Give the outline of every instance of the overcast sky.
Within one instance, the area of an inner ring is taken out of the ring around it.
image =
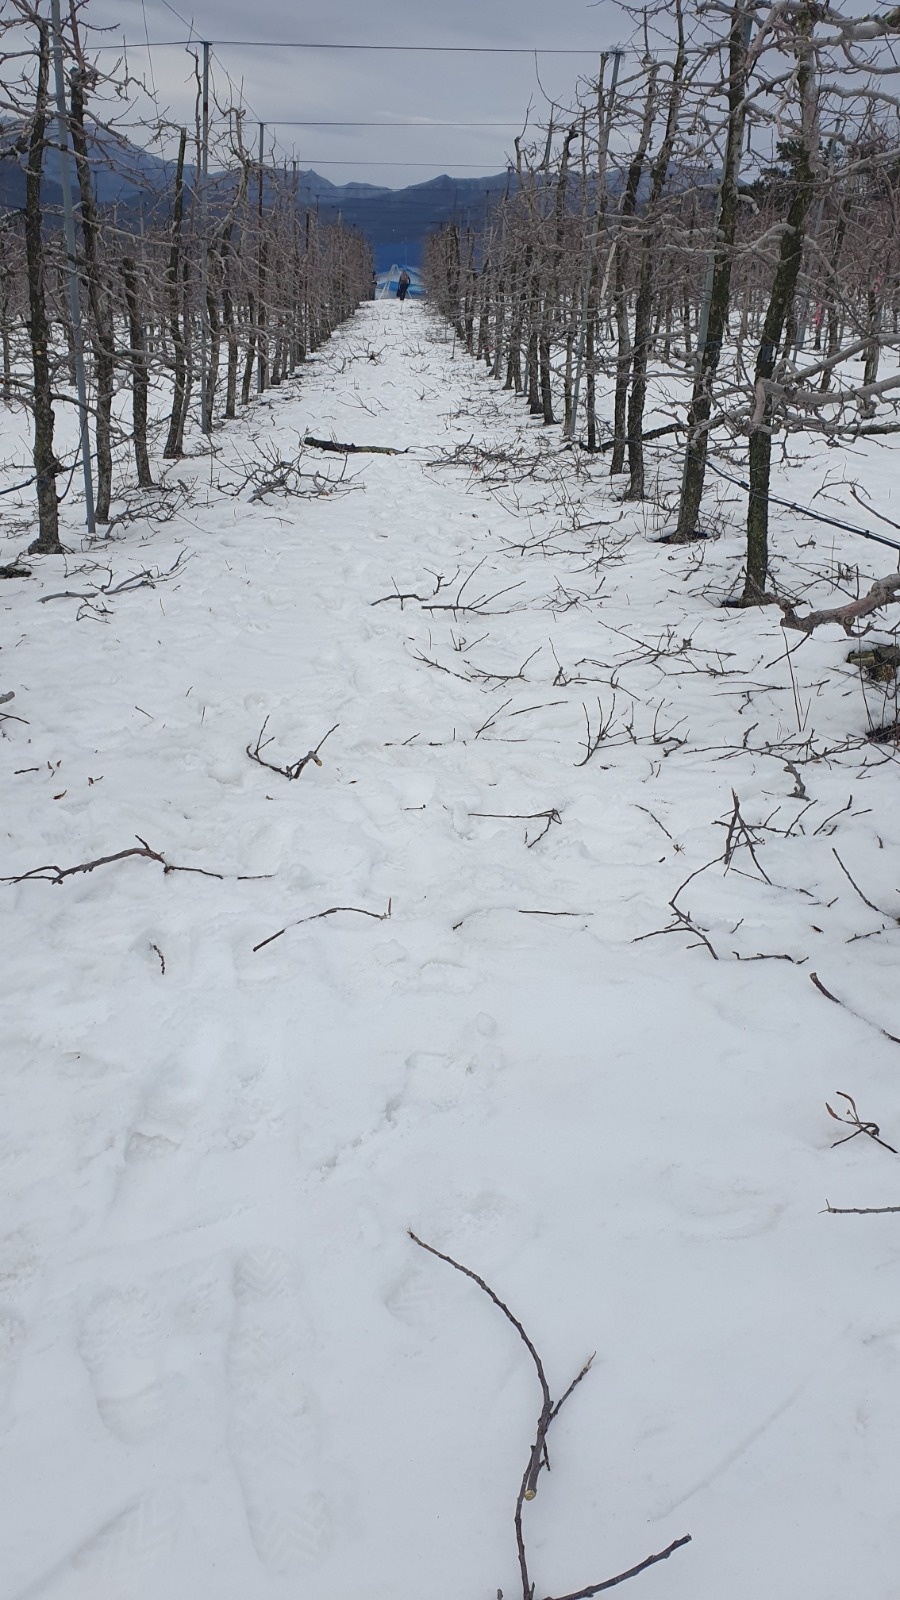
[[[336,184],[356,180],[400,187],[444,173],[467,177],[502,171],[530,99],[540,120],[550,99],[570,103],[577,78],[595,76],[600,52],[628,37],[628,21],[613,0],[460,0],[380,0],[332,0],[316,5],[277,0],[173,0],[173,10],[161,0],[90,0],[84,16],[96,25],[111,25],[128,40],[131,71],[146,72],[145,23],[150,42],[187,38],[192,24],[195,38],[213,40],[215,87],[220,98],[236,98],[225,73],[243,90],[250,119],[268,124],[278,160],[297,158],[303,168],[314,167]],[[219,40],[489,46],[577,48],[588,53],[558,56],[531,56],[373,52],[354,50],[305,50],[223,43]],[[150,59],[159,102],[179,120],[193,120],[192,64],[183,47],[153,48]],[[377,127],[288,125],[299,120],[379,123]],[[438,122],[499,122],[499,127],[434,127]],[[416,127],[389,126],[406,121]]]

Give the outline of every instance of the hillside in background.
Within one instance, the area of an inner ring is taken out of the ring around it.
[[[361,229],[371,243],[377,269],[386,269],[397,259],[414,266],[420,264],[423,240],[443,223],[454,220],[477,227],[483,222],[486,209],[506,192],[510,180],[507,172],[475,178],[455,178],[445,175],[397,190],[357,181],[338,186],[311,169],[297,173],[297,199],[301,208],[314,207],[325,222],[341,218],[346,225]],[[97,196],[102,205],[115,207],[127,227],[129,214],[137,227],[140,217],[168,211],[175,163],[124,141],[114,141],[109,135],[94,133],[94,174]],[[24,203],[25,177],[21,159],[6,153],[0,157],[0,206],[5,211],[20,210]],[[47,154],[44,189],[45,204],[53,210],[61,206],[60,157],[52,148]],[[210,204],[225,204],[238,179],[235,171],[210,174]],[[269,168],[266,175],[266,201],[271,202],[294,182],[291,172]],[[188,186],[194,186],[195,167],[185,169]]]
[[[360,228],[371,242],[378,270],[385,269],[397,260],[414,266],[420,264],[423,239],[444,223],[454,220],[477,227],[482,224],[487,209],[505,194],[510,180],[507,173],[468,179],[455,178],[445,175],[398,190],[378,189],[365,193],[366,185],[334,186],[311,172],[302,174],[304,192],[315,192],[321,216],[332,217],[341,216],[345,224]]]

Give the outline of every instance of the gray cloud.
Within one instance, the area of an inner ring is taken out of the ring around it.
[[[214,43],[214,78],[219,99],[234,98],[226,72],[246,96],[248,124],[260,119],[267,123],[269,148],[278,160],[298,159],[302,167],[315,167],[337,184],[354,179],[398,187],[443,173],[466,176],[501,171],[530,100],[538,117],[548,109],[544,94],[563,104],[570,103],[578,76],[595,74],[600,51],[622,40],[628,22],[613,1],[559,0],[551,7],[540,0],[421,0],[417,4],[377,6],[369,0],[335,0],[320,8],[289,6],[281,0],[193,0],[173,0],[177,11],[193,25],[195,36],[214,40],[326,40],[339,43],[499,45],[590,48],[592,54],[538,57],[525,56],[268,49]],[[86,17],[96,26],[112,26],[137,47],[144,38],[145,20],[151,41],[186,37],[185,25],[159,0],[91,0]],[[179,122],[193,120],[192,63],[181,47],[153,49],[151,70],[161,102]],[[417,123],[416,127],[291,127],[299,119],[339,122]],[[434,127],[431,122],[495,122],[508,125],[494,128]],[[147,51],[130,49],[128,62],[134,72],[147,72]]]

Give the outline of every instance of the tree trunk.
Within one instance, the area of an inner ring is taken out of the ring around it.
[[[145,331],[140,308],[137,265],[133,257],[125,256],[122,260],[122,272],[129,329],[129,353],[132,371],[132,425],[134,454],[139,486],[143,488],[151,487],[153,482],[148,453],[147,438],[148,394],[148,364]]]
[[[643,424],[647,384],[647,372],[653,291],[653,264],[658,245],[657,234],[658,212],[665,185],[674,144],[681,101],[681,88],[685,57],[682,0],[676,0],[675,10],[678,33],[678,48],[673,67],[664,137],[652,168],[651,188],[642,243],[638,293],[635,310],[632,361],[632,386],[628,414],[628,456],[630,479],[626,499],[643,499],[645,490]]]
[[[95,442],[97,469],[95,515],[98,523],[109,521],[112,486],[112,409],[115,355],[112,311],[109,294],[103,280],[100,226],[93,194],[84,120],[85,108],[83,76],[76,70],[71,75],[70,127],[80,198],[80,217],[83,241],[85,275],[91,319],[91,342],[94,358],[95,404]]]
[[[555,420],[553,412],[551,378],[550,341],[550,334],[545,328],[541,333],[538,340],[539,373],[540,385],[540,404],[538,409],[542,415],[544,424],[549,425],[553,424]]]
[[[739,201],[738,176],[744,134],[747,49],[745,0],[734,0],[729,38],[728,119],[726,150],[721,184],[710,296],[705,337],[698,353],[698,365],[688,417],[688,432],[682,488],[675,539],[679,541],[691,539],[697,530],[704,485],[713,386],[727,320]]]
[[[538,349],[538,335],[535,328],[529,334],[527,352],[527,378],[529,411],[531,415],[540,415],[542,410],[540,396]]]
[[[596,384],[595,361],[596,333],[597,315],[595,301],[595,285],[592,285],[589,294],[589,304],[586,337],[586,398],[585,402],[587,429],[587,446],[590,451],[595,451],[597,447],[596,420]]]
[[[186,381],[185,340],[182,322],[181,287],[181,260],[184,205],[184,166],[187,131],[182,127],[176,164],[171,243],[167,272],[169,328],[173,349],[173,393],[168,432],[163,454],[165,459],[174,459],[181,455]]]
[[[29,138],[25,201],[25,237],[29,309],[28,329],[32,362],[34,430],[33,458],[36,480],[39,532],[30,549],[34,554],[63,553],[59,538],[56,475],[60,468],[54,450],[54,422],[49,354],[50,333],[44,276],[44,245],[42,233],[41,187],[48,105],[49,49],[49,29],[45,20],[37,19],[35,24],[38,34],[38,71],[34,113]]]
[[[5,265],[0,264],[0,346],[2,346],[2,388],[0,388],[0,396],[7,403],[12,395],[12,369],[9,312],[9,272]]]
[[[637,147],[629,167],[622,199],[620,231],[615,250],[615,275],[614,300],[618,349],[614,406],[614,437],[610,473],[617,474],[623,471],[625,459],[627,400],[632,355],[629,329],[625,231],[636,210],[638,190],[651,134],[655,108],[655,91],[658,68],[655,64],[649,71],[644,114]]]
[[[255,299],[252,291],[248,290],[247,296],[248,304],[248,340],[241,387],[241,403],[244,407],[249,404],[251,385],[255,359],[257,332],[257,316]]]
[[[264,224],[264,169],[260,163],[258,183],[258,245],[256,323],[257,385],[259,392],[264,391],[268,384],[268,348],[266,290],[267,284],[268,250]]]
[[[741,605],[750,606],[766,603],[766,582],[768,571],[768,512],[773,416],[773,403],[765,385],[773,376],[778,350],[796,288],[801,265],[806,221],[813,196],[814,180],[813,164],[817,147],[814,68],[811,46],[813,19],[811,5],[804,3],[797,12],[795,39],[798,92],[801,104],[804,137],[798,144],[794,173],[794,190],[780,246],[779,259],[764,322],[756,364],[754,385],[756,398],[749,441],[749,482],[746,579]]]

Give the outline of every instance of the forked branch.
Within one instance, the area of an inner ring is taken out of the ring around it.
[[[340,725],[336,724],[332,726],[315,747],[294,762],[286,765],[279,765],[266,760],[261,752],[273,742],[274,735],[263,741],[269,717],[267,716],[257,737],[255,745],[246,747],[246,753],[251,760],[264,767],[285,777],[290,781],[297,780],[308,764],[313,763],[319,767],[323,765],[319,752],[326,741]]]
[[[522,1323],[485,1280],[472,1270],[418,1237],[411,1229],[408,1234],[415,1244],[473,1281],[513,1326],[527,1350],[534,1366],[541,1394],[541,1404],[535,1436],[522,1477],[516,1500],[514,1521],[523,1600],[534,1600],[535,1587],[529,1576],[523,1524],[524,1505],[535,1498],[541,1470],[550,1468],[547,1444],[549,1429],[567,1401],[591,1369],[594,1356],[589,1357],[558,1401],[553,1400],[540,1355]],[[674,1541],[665,1549],[651,1555],[633,1567],[617,1575],[555,1599],[557,1600],[583,1600],[619,1585],[669,1557],[674,1551],[691,1542],[691,1535],[686,1535]]]
[[[783,613],[782,625],[809,634],[822,625],[833,622],[839,623],[848,635],[853,633],[855,623],[861,618],[869,615],[887,604],[900,600],[900,571],[876,581],[865,595],[842,606],[814,611],[800,618],[790,603],[782,599],[776,600]]]
[[[851,1128],[852,1132],[833,1142],[832,1149],[860,1135],[864,1134],[891,1153],[898,1154],[897,1150],[880,1137],[880,1129],[878,1124],[860,1118],[854,1098],[848,1093],[837,1091],[838,1097],[844,1100],[849,1108],[847,1112],[837,1112],[826,1101],[826,1110],[833,1119]]]
[[[148,859],[162,866],[164,874],[179,873],[191,873],[224,881],[226,874],[194,866],[185,866],[169,862],[163,854],[151,848],[146,841],[137,836],[139,841],[138,845],[104,856],[63,868],[55,864],[49,864],[34,868],[23,874],[0,877],[0,882],[14,884],[28,882],[45,881],[60,885],[68,878],[78,875],[88,874],[100,867],[131,858]],[[271,874],[258,875],[235,875],[236,881],[258,881],[271,877]]]

